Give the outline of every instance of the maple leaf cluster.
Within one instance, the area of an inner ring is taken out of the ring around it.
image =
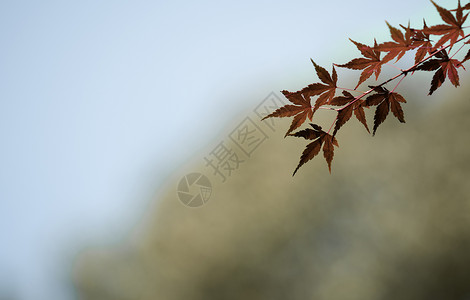
[[[402,107],[402,103],[406,103],[405,97],[395,91],[405,77],[418,71],[427,71],[434,72],[428,95],[433,94],[444,82],[447,77],[455,87],[460,85],[458,69],[465,69],[463,63],[470,59],[470,49],[461,60],[454,58],[466,45],[470,44],[470,34],[464,33],[465,25],[470,9],[470,2],[463,6],[459,0],[456,9],[448,10],[431,1],[444,23],[428,27],[424,19],[422,29],[411,28],[410,23],[406,26],[395,27],[386,22],[389,29],[392,40],[378,44],[374,38],[373,47],[351,40],[363,57],[355,58],[344,64],[333,64],[331,73],[311,60],[317,75],[321,82],[313,83],[295,92],[281,91],[290,103],[280,108],[263,118],[280,117],[293,117],[292,122],[285,136],[301,137],[307,140],[311,140],[302,153],[298,164],[293,173],[294,176],[299,168],[317,155],[323,148],[323,155],[328,165],[330,173],[334,152],[334,148],[339,146],[335,135],[351,118],[353,114],[364,127],[370,133],[366,117],[365,109],[375,108],[372,133],[374,136],[379,126],[386,120],[390,111],[399,122],[405,123],[404,113]],[[401,70],[399,74],[379,84],[371,84],[366,92],[360,92],[356,89],[366,82],[374,74],[376,83],[384,66],[390,65],[393,60],[397,62],[410,51],[415,51],[414,65],[407,69]],[[328,131],[324,131],[321,126],[310,122],[311,127],[294,132],[306,122],[307,118],[311,121],[315,112],[321,108],[336,112],[336,116]],[[335,67],[362,71],[355,89],[346,89],[338,86],[338,77]],[[398,83],[390,90],[384,86],[399,78]],[[463,44],[456,50],[452,49],[459,43]],[[342,90],[341,95],[336,95],[338,90]],[[357,93],[356,97],[351,93]]]

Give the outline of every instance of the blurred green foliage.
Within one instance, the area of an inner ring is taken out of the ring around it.
[[[175,177],[133,234],[119,246],[92,247],[78,257],[73,276],[79,299],[99,300],[116,299],[161,299],[165,300],[248,299],[389,300],[470,299],[470,105],[467,87],[456,90],[443,88],[432,97],[439,97],[439,104],[430,104],[430,98],[422,100],[407,97],[409,104],[404,107],[407,124],[400,124],[391,117],[374,137],[369,136],[357,121],[338,135],[340,146],[336,152],[331,176],[323,159],[315,159],[308,163],[292,179],[291,175],[306,142],[282,137],[289,123],[278,123],[276,136],[271,136],[253,156],[223,184],[214,181],[212,198],[205,206],[195,209],[186,208],[177,200],[175,189],[179,177]]]

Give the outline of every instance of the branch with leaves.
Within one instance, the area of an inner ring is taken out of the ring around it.
[[[463,63],[470,59],[470,50],[460,59],[453,58],[465,48],[470,42],[470,35],[464,32],[464,26],[470,10],[470,2],[463,7],[459,1],[456,9],[448,10],[431,1],[445,24],[440,24],[428,27],[424,19],[421,30],[401,25],[399,29],[386,22],[393,40],[379,44],[374,39],[374,45],[370,46],[351,40],[363,56],[354,59],[344,64],[333,64],[331,76],[326,69],[318,65],[312,60],[316,73],[321,82],[313,83],[297,92],[281,91],[291,104],[281,107],[262,119],[274,117],[293,117],[292,123],[284,136],[300,137],[311,141],[305,148],[295,169],[293,175],[297,172],[300,167],[313,158],[322,150],[330,172],[334,153],[334,147],[339,147],[336,137],[337,132],[350,120],[353,114],[364,127],[370,133],[364,110],[375,107],[372,133],[374,136],[378,128],[386,119],[390,111],[401,123],[405,123],[404,114],[401,104],[406,102],[405,98],[396,91],[402,81],[405,77],[413,75],[418,71],[434,71],[428,95],[432,94],[449,78],[450,82],[456,87],[460,85],[458,72],[459,68],[465,69]],[[393,59],[397,63],[408,51],[415,51],[414,65],[405,70],[401,69],[397,75],[377,84],[383,65],[389,65]],[[311,128],[307,128],[294,132],[306,122],[307,118],[312,121],[313,115],[319,109],[326,109],[337,113],[328,131],[324,131],[320,125],[310,123]],[[338,77],[335,67],[362,70],[356,88],[352,89],[340,88],[337,83]],[[363,84],[374,74],[376,85],[368,84],[369,89],[354,97],[350,92],[360,92],[356,89]],[[384,87],[396,80],[399,80],[391,90]],[[437,42],[432,41],[433,36],[438,36]],[[342,91],[342,95],[336,96],[338,90]],[[461,43],[457,50],[453,47]]]

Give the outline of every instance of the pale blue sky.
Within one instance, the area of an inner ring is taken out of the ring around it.
[[[17,0],[0,2],[0,293],[12,293],[19,299],[74,299],[67,286],[67,267],[74,252],[86,242],[125,232],[137,219],[167,176],[216,135],[224,125],[244,110],[253,108],[271,91],[300,88],[315,80],[309,57],[328,67],[333,62],[344,62],[358,55],[347,37],[369,44],[376,37],[383,40],[389,35],[384,19],[396,24],[410,21],[419,27],[424,16],[432,22],[438,16],[429,2],[423,0],[363,1],[172,1],[102,1],[98,0],[28,1]]]

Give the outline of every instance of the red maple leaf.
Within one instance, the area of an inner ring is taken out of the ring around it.
[[[339,96],[332,99],[330,105],[344,106],[342,109],[338,110],[338,114],[336,120],[333,136],[335,136],[340,127],[344,125],[351,117],[353,112],[358,120],[363,124],[368,132],[370,132],[367,123],[364,110],[365,104],[365,100],[357,99],[351,94],[347,91],[343,91],[343,96]],[[354,101],[351,105],[350,103]]]
[[[364,57],[365,58],[356,58],[345,64],[336,66],[343,67],[356,70],[364,70],[361,74],[358,82],[355,88],[356,88],[373,74],[375,74],[377,80],[380,74],[381,70],[381,66],[389,60],[380,59],[380,50],[377,49],[377,44],[374,39],[374,47],[370,47],[366,45],[356,42],[351,39],[349,39],[353,42]]]
[[[294,130],[301,126],[305,121],[307,117],[311,120],[313,115],[313,112],[309,97],[305,98],[301,91],[293,92],[289,92],[285,90],[281,91],[284,95],[290,102],[295,105],[287,104],[284,106],[279,108],[272,113],[264,117],[262,120],[272,117],[290,117],[294,116],[290,127],[284,136],[286,136]]]
[[[334,146],[339,147],[335,137],[337,133],[351,118],[353,113],[370,133],[365,114],[365,108],[375,107],[373,135],[391,112],[401,123],[405,122],[402,106],[407,101],[395,91],[405,77],[418,71],[434,71],[429,92],[430,95],[441,86],[448,77],[452,84],[457,87],[460,83],[458,68],[464,68],[463,63],[470,60],[470,49],[460,61],[453,57],[470,43],[469,34],[465,35],[464,30],[464,25],[470,12],[470,2],[462,6],[459,0],[457,9],[448,10],[431,1],[445,24],[428,27],[423,19],[423,29],[410,28],[410,24],[396,28],[386,22],[389,29],[392,40],[379,44],[374,40],[374,46],[368,46],[350,39],[361,53],[363,57],[355,58],[343,65],[333,64],[332,74],[311,60],[320,81],[312,84],[296,92],[281,91],[290,102],[264,118],[277,117],[294,117],[286,135],[300,137],[309,140],[293,173],[294,177],[299,168],[319,154],[321,149],[331,174],[331,166],[334,155]],[[399,61],[409,50],[416,50],[414,65],[406,69],[400,69],[400,73],[379,84],[378,83],[369,90],[356,97],[347,91],[351,90],[337,87],[338,77],[334,66],[341,67],[362,71],[354,91],[374,74],[377,81],[381,73],[382,65],[395,59]],[[319,125],[311,124],[312,128],[305,129],[292,133],[306,121],[307,117],[312,120],[313,114],[320,108],[335,110],[337,114],[330,128],[326,133]],[[400,79],[391,91],[387,90],[384,86],[397,79]],[[457,50],[449,53],[458,42],[464,44]],[[339,96],[335,97],[337,89],[346,90]],[[431,36],[438,36],[438,42],[434,42]],[[334,126],[333,134],[330,133]],[[316,97],[313,102],[312,97]]]
[[[446,24],[437,25],[422,29],[425,34],[442,35],[442,36],[435,45],[433,49],[436,50],[450,40],[450,45],[453,45],[460,36],[464,37],[464,32],[462,26],[468,17],[468,13],[463,16],[463,9],[460,3],[460,0],[458,2],[458,7],[455,11],[455,17],[452,12],[442,7],[438,6],[435,2],[431,0],[431,1],[438,11],[442,19]]]
[[[406,52],[420,46],[413,42],[412,38],[412,32],[409,26],[405,28],[405,35],[398,29],[392,26],[387,22],[386,23],[389,28],[392,38],[395,42],[386,42],[381,44],[376,47],[380,51],[389,52],[384,56],[383,60],[389,61],[397,57],[396,61],[400,60]]]
[[[307,117],[311,120],[314,112],[323,105],[328,104],[330,100],[334,97],[337,85],[337,74],[335,69],[333,66],[332,77],[327,70],[317,64],[311,59],[316,71],[318,77],[324,83],[314,83],[299,91],[295,92],[289,92],[285,90],[281,91],[284,95],[293,104],[288,104],[276,110],[272,113],[264,117],[262,120],[272,117],[290,117],[294,116],[290,127],[284,136],[286,136],[299,127],[304,123]],[[319,96],[315,103],[314,107],[312,109],[310,97],[319,95]]]
[[[309,99],[313,96],[319,96],[317,99],[313,108],[313,112],[323,105],[328,104],[335,95],[336,90],[337,86],[337,74],[333,65],[332,76],[330,76],[329,72],[325,69],[317,64],[311,59],[316,71],[318,78],[324,83],[314,83],[309,85],[303,89],[301,91],[305,98]]]
[[[296,168],[293,173],[293,177],[299,168],[318,154],[323,146],[323,151],[324,157],[327,162],[329,169],[331,174],[331,163],[333,159],[334,153],[334,146],[338,147],[339,146],[336,138],[324,131],[323,131],[321,127],[315,124],[310,124],[313,129],[308,128],[289,135],[291,136],[302,137],[308,140],[312,140],[314,141],[307,145],[302,154],[299,162]]]
[[[459,77],[457,69],[459,67],[463,67],[462,62],[458,61],[459,60],[449,58],[446,51],[442,50],[435,54],[436,59],[431,59],[427,61],[416,67],[416,70],[431,71],[436,71],[432,79],[429,94],[430,95],[442,85],[448,75],[448,77],[452,84],[456,87],[460,85],[459,81]]]
[[[374,117],[374,122],[373,135],[374,135],[379,125],[384,122],[390,110],[391,110],[394,115],[400,122],[405,123],[403,110],[402,109],[400,103],[406,103],[406,101],[400,94],[393,92],[388,91],[386,88],[380,87],[376,87],[374,89],[377,93],[370,96],[366,99],[366,106],[377,106],[376,111]]]

